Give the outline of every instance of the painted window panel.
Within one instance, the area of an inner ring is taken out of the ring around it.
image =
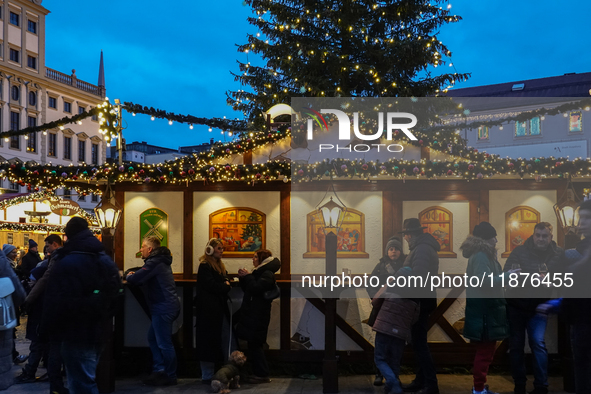
[[[510,254],[516,247],[521,245],[533,234],[535,225],[540,222],[540,213],[536,210],[527,206],[518,206],[506,212],[505,219],[505,232],[506,236],[505,251],[502,255],[503,258],[509,257]]]
[[[453,216],[452,212],[442,207],[434,206],[424,210],[419,213],[419,220],[422,226],[427,228],[424,231],[432,235],[439,243],[441,248],[438,254],[441,257],[447,257],[454,258],[458,256],[453,250]]]
[[[478,128],[478,140],[488,140],[489,138],[489,127],[483,126]]]
[[[575,112],[570,112],[569,117],[569,132],[573,133],[576,132],[582,132],[582,114],[579,110]]]
[[[346,211],[342,212],[338,220],[341,224],[339,228],[335,230],[328,230],[337,234],[337,258],[366,258],[370,256],[365,251],[365,231],[364,227],[365,215],[361,212],[347,207]],[[302,256],[305,258],[324,258],[326,254],[325,242],[326,234],[323,225],[323,219],[318,211],[313,211],[307,214],[307,252]]]
[[[222,240],[225,250],[224,257],[251,257],[253,252],[266,247],[266,214],[252,208],[238,207],[232,207],[213,212],[209,217],[210,228],[209,230],[210,238],[216,238]]]

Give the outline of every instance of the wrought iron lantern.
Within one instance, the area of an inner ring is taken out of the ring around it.
[[[107,183],[107,187],[99,204],[94,209],[96,216],[98,222],[100,227],[106,229],[112,229],[116,228],[118,224],[121,217],[122,211],[121,206],[117,202],[113,195],[113,193],[109,183]],[[110,202],[114,200],[114,203]]]
[[[322,218],[324,223],[324,230],[331,229],[338,229],[342,223],[342,221],[346,212],[346,207],[337,195],[332,184],[331,184],[325,195],[321,201],[318,205],[322,204],[323,201],[325,201],[326,195],[331,189],[334,196],[337,201],[333,200],[332,195],[327,202],[320,206],[315,207]]]
[[[579,203],[580,201],[577,196],[570,178],[569,177],[567,186],[565,192],[560,199],[554,206],[554,210],[557,217],[558,223],[563,229],[565,234],[575,230],[579,223]]]

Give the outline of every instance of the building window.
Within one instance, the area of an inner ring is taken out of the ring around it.
[[[11,136],[10,139],[10,148],[20,150],[20,136]]]
[[[10,129],[14,131],[16,131],[20,129],[20,113],[18,112],[12,112],[11,110],[10,125]]]
[[[50,108],[57,109],[57,98],[53,97],[50,96],[48,100],[48,105]]]
[[[29,55],[27,59],[27,65],[28,67],[33,69],[37,69],[37,61],[36,57],[31,56]]]
[[[98,165],[98,159],[99,145],[97,144],[92,144],[91,149],[91,160],[93,165]]]
[[[515,137],[534,136],[541,136],[541,121],[540,117],[535,117],[527,121],[516,121],[515,126]]]
[[[483,126],[478,128],[478,140],[488,140],[489,138],[489,127]]]
[[[10,23],[16,26],[20,26],[20,15],[13,12],[10,12]]]
[[[79,106],[78,109],[78,114],[83,114],[85,112],[85,108],[83,106]]]
[[[48,156],[57,157],[57,153],[56,134],[52,133],[48,133]]]
[[[437,240],[440,245],[440,249],[437,254],[441,257],[456,258],[457,254],[453,250],[453,215],[451,211],[439,206],[433,206],[422,211],[418,214],[421,226],[426,227],[425,232],[430,234]]]
[[[91,198],[91,202],[98,202],[98,195],[96,194],[92,194]]]
[[[10,50],[10,54],[9,59],[14,62],[19,63],[20,53],[19,51],[11,48]]]
[[[540,213],[536,210],[528,206],[517,206],[505,213],[505,237],[506,235],[505,250],[501,256],[506,259],[516,247],[523,245],[528,238],[533,234],[535,225],[540,222]]]
[[[20,90],[18,86],[12,86],[11,91],[11,96],[12,100],[17,101],[19,101],[20,97]]]
[[[63,197],[65,199],[71,199],[72,195],[71,189],[70,188],[66,188],[65,190],[64,188]]]
[[[572,133],[578,132],[582,132],[582,113],[579,111],[575,112],[570,112],[569,117],[569,132]]]
[[[36,140],[37,132],[33,132],[28,134],[27,145],[27,152],[33,153],[37,152],[36,148],[37,138]],[[38,118],[29,116],[28,119],[28,127],[36,127],[37,125],[37,119]]]
[[[36,106],[37,94],[36,92],[32,91],[30,91],[29,94],[29,105],[34,107]]]
[[[85,141],[83,140],[79,140],[78,153],[78,161],[84,162],[85,160]]]
[[[69,102],[64,101],[64,112],[71,113],[71,103]]]
[[[67,136],[64,136],[64,159],[72,160],[71,159],[71,144],[72,138]]]
[[[83,194],[79,194],[78,197],[78,201],[82,201],[85,202],[86,200],[86,196]]]
[[[32,33],[37,34],[37,23],[36,21],[28,20],[28,31]]]
[[[92,114],[92,118],[91,116],[92,121],[98,121],[98,117],[95,113],[93,116]],[[92,108],[89,109],[92,110]]]
[[[529,125],[530,135],[540,135],[541,133],[541,128],[540,117],[535,117],[531,119],[530,118]]]

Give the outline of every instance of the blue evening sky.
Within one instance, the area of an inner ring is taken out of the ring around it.
[[[238,70],[236,60],[246,61],[246,54],[236,52],[236,44],[246,43],[246,33],[256,33],[255,28],[247,23],[246,18],[251,15],[250,8],[242,4],[242,0],[190,0],[167,2],[151,0],[137,1],[125,0],[81,1],[45,0],[42,5],[51,11],[46,20],[46,66],[68,74],[75,68],[79,79],[97,84],[100,50],[104,53],[107,94],[112,103],[115,98],[180,114],[189,114],[201,117],[243,117],[226,104],[226,91],[241,88],[229,72]],[[471,72],[473,76],[459,87],[466,87],[591,71],[591,55],[589,50],[588,17],[591,13],[591,2],[584,0],[566,0],[559,3],[554,0],[499,0],[493,1],[451,0],[452,11],[464,18],[460,23],[444,25],[439,36],[453,53],[452,60],[457,72]],[[138,141],[173,148],[207,142],[210,138],[223,139],[219,129],[209,133],[207,127],[196,127],[191,131],[187,125],[170,125],[164,120],[150,121],[147,115],[132,116],[123,112],[128,128],[123,132],[127,142]],[[452,68],[446,66],[434,69],[443,72],[453,72]]]

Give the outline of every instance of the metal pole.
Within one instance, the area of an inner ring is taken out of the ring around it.
[[[120,103],[117,106],[118,109],[117,114],[117,133],[118,155],[118,165],[121,166],[123,165],[122,153],[123,149],[122,128],[122,107]]]
[[[338,393],[338,363],[336,353],[336,309],[337,299],[334,294],[325,298],[325,353],[323,363],[323,393]],[[325,251],[326,249],[326,275],[336,275],[337,235],[330,231],[326,236]]]

